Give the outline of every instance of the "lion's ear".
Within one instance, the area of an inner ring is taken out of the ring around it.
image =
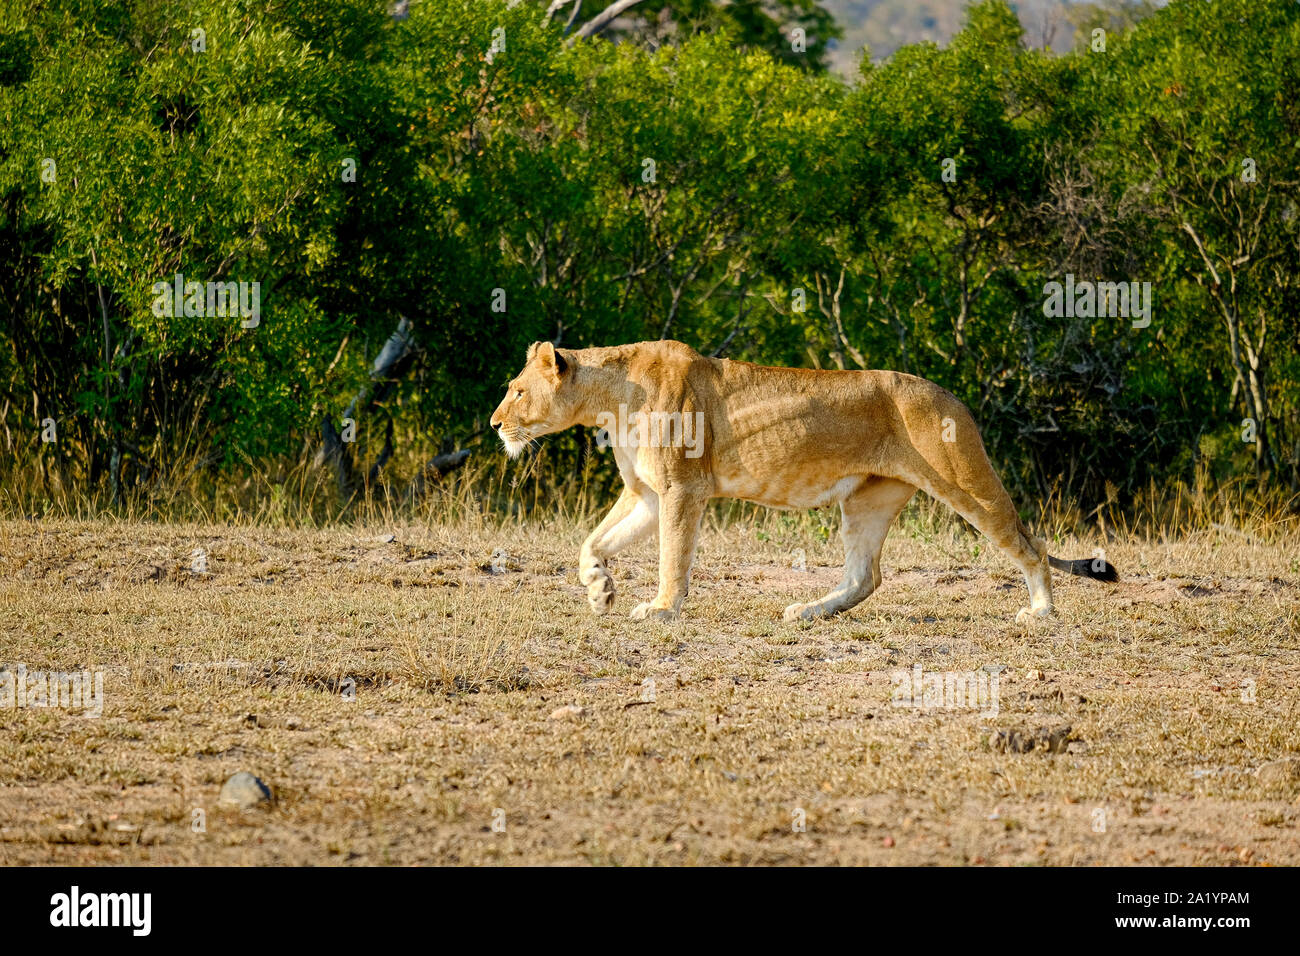
[[[565,373],[568,368],[568,362],[555,348],[551,342],[535,343],[530,350],[530,360],[535,356],[542,371],[551,374],[557,379]]]

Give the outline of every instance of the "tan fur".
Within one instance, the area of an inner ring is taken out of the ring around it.
[[[844,578],[834,590],[812,603],[791,605],[784,611],[787,620],[834,614],[858,604],[881,584],[880,551],[890,525],[917,488],[946,503],[988,537],[1023,571],[1032,599],[1016,620],[1045,616],[1052,611],[1051,580],[1046,545],[1027,531],[990,463],[971,414],[951,393],[925,379],[889,371],[820,371],[768,367],[703,356],[679,341],[656,341],[618,347],[566,350],[541,342],[530,347],[527,363],[490,419],[513,457],[535,438],[576,425],[594,427],[618,411],[700,413],[699,447],[656,447],[650,442],[613,449],[625,486],[614,507],[581,547],[579,574],[594,612],[605,613],[613,606],[614,586],[606,561],[620,550],[659,531],[659,595],[631,611],[632,619],[675,619],[686,596],[701,518],[711,497],[740,498],[779,508],[803,509],[840,504],[846,555]]]

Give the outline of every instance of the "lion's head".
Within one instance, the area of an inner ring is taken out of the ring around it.
[[[543,435],[563,430],[574,423],[572,415],[575,402],[572,385],[573,365],[549,342],[539,342],[530,346],[525,367],[509,384],[506,396],[492,415],[490,424],[498,433],[509,457],[515,457],[533,440]]]

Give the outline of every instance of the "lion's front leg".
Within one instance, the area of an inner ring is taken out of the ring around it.
[[[654,601],[638,605],[631,613],[632,620],[658,619],[671,621],[679,616],[681,606],[689,590],[689,575],[695,552],[700,524],[708,501],[708,496],[677,487],[665,494],[660,503],[659,524],[660,544],[659,591]]]
[[[626,486],[612,509],[585,541],[580,552],[579,579],[588,589],[588,599],[594,613],[605,614],[612,608],[615,595],[615,585],[607,566],[607,560],[619,551],[637,542],[654,530],[657,516],[657,499],[653,492],[643,489],[636,491]]]

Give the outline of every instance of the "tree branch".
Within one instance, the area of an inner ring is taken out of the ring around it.
[[[584,24],[574,35],[573,39],[597,35],[603,31],[620,15],[643,0],[617,0],[596,16]]]

